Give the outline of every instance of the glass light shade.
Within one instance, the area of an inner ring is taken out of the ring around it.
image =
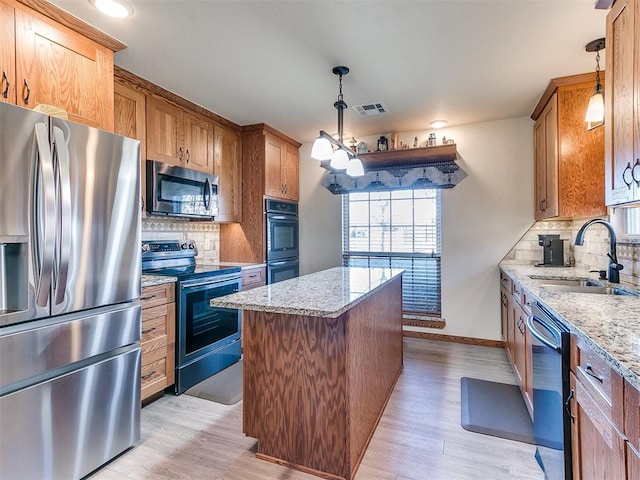
[[[349,161],[346,172],[348,176],[355,177],[359,177],[364,175],[364,170],[362,162],[359,158],[355,157]]]
[[[331,142],[327,139],[323,137],[317,137],[312,146],[311,157],[317,160],[327,160],[331,159],[333,154],[333,150]]]
[[[342,148],[338,148],[332,155],[330,164],[331,168],[338,170],[343,170],[348,168],[349,161],[349,157],[346,151]]]
[[[124,18],[132,16],[134,12],[132,6],[125,0],[88,0],[98,10],[106,15],[117,18]]]
[[[596,123],[604,121],[604,101],[602,92],[597,92],[590,98],[587,110],[585,117],[585,122]]]

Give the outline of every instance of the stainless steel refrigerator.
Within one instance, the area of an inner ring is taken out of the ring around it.
[[[11,105],[0,103],[0,479],[75,479],[83,477],[140,440],[140,337],[141,333],[140,282],[140,142]]]

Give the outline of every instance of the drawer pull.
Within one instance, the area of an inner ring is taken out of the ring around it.
[[[255,274],[251,274],[246,277],[250,278],[255,278],[259,275]]]
[[[155,298],[158,296],[155,294],[151,294],[153,295],[150,295],[142,297],[141,298],[142,301],[147,301]]]
[[[29,100],[31,91],[28,83],[26,79],[23,79],[24,82],[23,93],[26,91],[26,93],[23,98],[24,103],[25,105],[29,105]]]
[[[141,376],[141,380],[145,380],[151,377],[155,374],[156,374],[156,370],[155,370],[150,373],[146,375]]]
[[[142,333],[144,335],[150,333],[155,330],[157,329],[157,327],[153,327],[151,328],[146,330],[142,330],[141,334]]]
[[[596,374],[593,369],[591,365],[587,363],[586,366],[586,373],[597,380],[601,383],[603,383],[604,380],[602,376]]]

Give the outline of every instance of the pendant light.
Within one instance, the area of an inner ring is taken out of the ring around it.
[[[329,135],[324,131],[320,131],[319,137],[313,143],[311,154],[312,158],[323,161],[330,160],[330,167],[335,170],[345,170],[348,176],[356,177],[364,175],[364,169],[362,163],[355,153],[343,143],[343,113],[347,106],[343,99],[342,86],[342,77],[349,73],[349,68],[345,66],[335,66],[332,71],[334,74],[339,76],[339,94],[334,106],[338,112],[338,140]]]
[[[585,121],[587,124],[587,129],[590,130],[604,124],[604,105],[603,88],[600,79],[600,67],[599,63],[600,59],[599,51],[605,48],[605,38],[601,38],[588,43],[585,47],[586,52],[596,52],[596,82],[595,91],[592,97],[590,98],[585,117]]]

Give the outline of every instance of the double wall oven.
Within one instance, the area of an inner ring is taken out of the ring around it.
[[[197,264],[195,258],[198,252],[193,241],[143,241],[142,250],[142,272],[146,274],[176,277],[176,334],[175,381],[174,393],[179,394],[241,359],[241,310],[215,307],[209,305],[210,299],[237,292],[241,289],[241,268],[237,266],[224,266],[213,264]]]
[[[266,227],[266,239],[267,249],[266,253],[267,263],[267,280],[269,284],[299,276],[299,230],[298,205],[294,203],[270,199],[265,199]]]

